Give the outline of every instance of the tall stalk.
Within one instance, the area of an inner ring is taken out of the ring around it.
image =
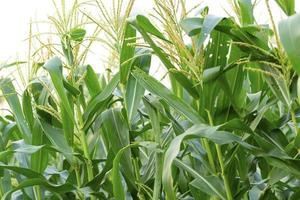
[[[152,127],[153,132],[155,136],[156,149],[155,156],[155,176],[153,194],[152,200],[160,200],[162,179],[161,180],[163,168],[163,153],[162,151],[161,140],[160,115],[158,109],[153,105],[145,99],[144,98],[144,103],[146,107],[151,121]]]
[[[80,141],[82,146],[85,158],[87,159],[86,164],[87,171],[88,177],[88,181],[94,180],[93,179],[94,177],[93,172],[92,163],[89,152],[88,145],[85,132],[83,130],[83,124],[82,113],[80,107],[79,101],[77,101],[76,104],[77,113],[78,127]],[[91,196],[91,199],[93,200],[97,199],[93,196]]]
[[[227,200],[233,200],[233,198],[227,174],[225,172],[225,168],[223,158],[221,147],[220,145],[216,144],[215,145],[217,153],[217,155],[221,170],[221,175],[223,179],[224,184],[227,198]],[[209,111],[207,110],[208,117],[210,126],[213,126],[213,120]]]

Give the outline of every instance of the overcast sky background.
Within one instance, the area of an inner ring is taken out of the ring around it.
[[[10,0],[8,1],[0,1],[0,25],[1,29],[0,36],[0,63],[4,63],[24,56],[27,49],[27,44],[24,40],[27,38],[29,30],[29,25],[30,19],[35,20],[45,20],[49,15],[53,15],[54,11],[52,0]],[[209,5],[211,13],[219,15],[226,15],[223,9],[230,11],[228,4],[225,0],[203,0],[203,5]],[[152,10],[153,5],[152,0],[137,0],[134,9],[134,13],[142,13],[144,14]],[[268,16],[264,6],[265,6],[264,0],[261,0],[260,4],[258,8],[255,13],[260,23],[266,23],[268,19]],[[274,5],[274,0],[271,0],[272,12],[273,10],[275,18],[278,20],[283,17],[282,13],[281,13],[276,5]],[[187,0],[190,7],[196,3],[194,2],[199,2],[199,0]],[[66,0],[66,2],[70,2],[73,0]],[[103,0],[109,2],[112,0]]]

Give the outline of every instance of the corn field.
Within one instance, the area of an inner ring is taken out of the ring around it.
[[[232,9],[226,17],[213,15],[209,8],[200,3],[188,10],[186,0],[154,0],[153,12],[147,15],[132,15],[134,0],[111,0],[108,7],[102,0],[73,1],[71,8],[66,8],[64,0],[54,0],[55,14],[49,17],[47,23],[52,31],[48,33],[30,31],[29,37],[28,60],[2,64],[0,68],[1,113],[0,120],[0,196],[2,200],[11,199],[74,199],[157,200],[161,199],[172,200],[300,200],[300,14],[296,14],[295,7],[299,0],[227,0]],[[86,60],[93,57],[92,46],[95,43],[108,50],[109,54],[103,54],[104,66],[93,66]],[[268,24],[258,24],[254,12],[258,3],[265,4],[265,15],[270,19]],[[281,21],[275,21],[271,1],[284,13]],[[151,72],[155,69],[164,73],[161,78]],[[93,12],[86,11],[83,6],[93,7]]]

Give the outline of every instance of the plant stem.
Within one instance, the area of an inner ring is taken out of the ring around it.
[[[227,200],[231,200],[233,199],[231,190],[228,179],[227,175],[225,174],[225,170],[223,158],[221,147],[220,145],[216,144],[215,143],[218,159],[220,165],[221,171],[221,175],[223,179],[224,184],[227,198]],[[213,126],[213,121],[210,112],[207,110],[206,110],[207,112],[210,126]]]
[[[226,192],[227,200],[233,200],[232,195],[228,179],[227,175],[225,174],[225,170],[224,165],[222,153],[220,145],[216,144],[216,148],[219,162],[221,169],[221,173],[224,183]]]
[[[42,196],[41,189],[39,185],[35,185],[37,186],[34,186],[34,194],[36,199],[38,200],[42,200]]]
[[[203,144],[207,153],[208,160],[211,168],[214,174],[217,172],[215,165],[214,160],[210,146],[210,145],[207,139],[203,138],[202,141]],[[206,112],[209,112],[207,109]]]
[[[76,165],[75,170],[76,178],[78,189],[81,185],[81,180],[78,167]]]
[[[152,200],[159,200],[160,198],[162,181],[163,159],[163,152],[161,151],[162,147],[161,142],[161,135],[160,118],[160,114],[158,109],[149,102],[146,100],[144,100],[144,103],[149,115],[152,126],[152,129],[155,136],[156,149],[155,156],[155,173],[154,186]]]
[[[76,163],[76,165],[74,167],[76,178],[78,190],[77,191],[78,198],[81,200],[84,199],[83,196],[83,195],[79,189],[80,189],[81,185],[81,181],[79,167]]]
[[[210,148],[210,145],[207,139],[203,138],[205,139],[202,139],[202,142],[205,148],[208,158],[209,163],[211,168],[212,168],[213,173],[216,173],[216,169],[213,156]]]
[[[294,126],[295,133],[298,134],[298,127],[296,117],[294,110],[291,109],[290,113],[291,112],[292,121]]]
[[[156,153],[155,158],[156,164],[155,162],[156,167],[155,176],[154,189],[153,196],[153,200],[158,200],[160,199],[162,179],[163,158],[163,154],[164,153],[160,152],[161,148],[161,140],[160,142],[161,133],[159,121],[160,121],[159,117],[159,113],[156,109],[155,111],[156,111],[157,118],[152,120],[153,128],[153,129],[155,133],[155,141],[157,145]]]
[[[80,138],[82,145],[84,153],[84,155],[87,160],[87,166],[88,180],[91,181],[93,179],[92,164],[89,154],[88,149],[87,143],[85,135],[86,134],[82,131],[80,131]]]
[[[156,155],[156,165],[155,178],[154,189],[153,196],[153,200],[158,200],[160,199],[161,189],[162,180],[161,179],[162,175],[163,161],[163,153],[161,152],[157,152]]]
[[[134,158],[133,161],[134,171],[136,179],[136,182],[138,187],[137,191],[138,189],[137,197],[138,199],[143,200],[145,199],[145,197],[142,190],[143,190],[141,186],[142,183],[140,179],[139,167],[138,163],[138,159],[136,158]]]
[[[3,178],[0,178],[0,198],[2,198],[4,194],[3,189],[3,183],[2,185]]]
[[[294,127],[295,135],[296,133],[295,142],[299,136],[300,133],[299,132],[298,126],[295,113],[293,109],[291,109],[290,113],[291,111],[291,116]],[[298,147],[297,150],[298,148],[298,155],[300,151]]]
[[[83,126],[82,114],[80,109],[80,105],[78,101],[76,104],[76,105],[77,110],[78,126],[79,135],[81,144],[83,149],[84,155],[87,160],[86,164],[88,177],[88,181],[90,181],[94,178],[93,174],[92,163],[89,153],[88,146],[85,133],[82,128]],[[91,197],[92,200],[96,198],[92,196]]]

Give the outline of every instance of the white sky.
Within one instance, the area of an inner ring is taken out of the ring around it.
[[[28,37],[29,27],[29,23],[31,18],[33,19],[47,16],[49,14],[53,11],[51,0],[12,0],[6,1],[0,0],[0,25],[1,29],[0,36],[0,63],[5,62],[7,59],[16,57],[17,53],[18,54],[22,55],[22,51],[24,50],[26,44],[27,43],[23,41]]]
[[[0,63],[15,59],[18,57],[23,57],[27,49],[27,44],[23,41],[28,37],[30,19],[35,20],[42,20],[47,19],[47,16],[54,13],[54,8],[51,0],[10,0],[8,1],[0,0],[0,25],[1,29],[0,36]],[[210,11],[218,15],[225,15],[223,8],[228,9],[227,0],[202,0],[205,2],[201,5],[210,5]],[[152,0],[136,0],[136,5],[134,11],[136,13],[145,13],[149,12],[152,8]],[[261,23],[267,22],[268,18],[266,11],[263,6],[259,6],[257,10],[256,14]],[[283,15],[278,11],[278,7],[273,5],[272,8],[274,12],[277,19]],[[200,0],[187,0],[189,5],[193,5]],[[261,0],[261,5],[264,5],[264,0]],[[271,4],[273,4],[275,0],[271,0]],[[112,0],[106,0],[106,2],[110,2]]]

